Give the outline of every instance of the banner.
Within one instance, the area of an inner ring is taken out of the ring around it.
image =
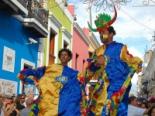
[[[3,79],[0,79],[0,94],[5,95],[9,95],[10,96],[18,94],[17,93],[17,82],[16,81],[12,81]]]

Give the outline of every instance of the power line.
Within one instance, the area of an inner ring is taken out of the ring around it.
[[[153,31],[153,29],[146,25],[140,22],[136,19],[123,9],[122,11],[121,9],[122,12],[135,22],[140,25],[146,28],[151,31]]]
[[[133,6],[135,7],[154,7],[155,5],[155,1],[153,0],[146,0],[141,3],[143,4],[138,5]]]

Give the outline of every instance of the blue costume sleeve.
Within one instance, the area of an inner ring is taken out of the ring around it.
[[[40,80],[43,75],[44,75],[46,69],[45,65],[44,67],[40,67],[36,69],[25,69],[20,72],[20,76],[21,75],[25,77],[22,79],[20,79],[26,83],[33,84],[33,80],[30,78],[26,78],[29,76],[33,76],[38,80]],[[19,78],[20,78],[20,77],[19,76]]]

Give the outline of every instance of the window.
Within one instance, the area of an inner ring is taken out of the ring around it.
[[[32,62],[25,59],[21,59],[21,70],[29,68],[35,68],[35,64]]]
[[[83,59],[82,72],[84,70],[85,66],[85,60]]]
[[[65,40],[64,43],[63,48],[67,49],[68,48],[68,44]]]
[[[15,60],[15,50],[12,49],[5,46],[4,45],[3,56],[3,60],[2,69],[10,72],[14,72]]]
[[[30,85],[24,84],[22,86],[22,92],[24,92],[26,94],[30,93],[35,92],[35,89],[34,85]],[[34,67],[32,65],[25,63],[24,64],[23,70],[24,69],[32,69]]]
[[[77,69],[78,58],[79,56],[76,52],[75,61],[75,69]]]
[[[92,52],[89,52],[89,58],[91,58],[93,54]]]
[[[34,63],[29,61],[25,59],[21,59],[21,70],[30,68],[32,68],[30,69],[35,68],[35,64]],[[21,81],[20,84],[20,93],[27,91],[26,89],[25,91],[26,86],[24,84],[23,85]]]
[[[50,38],[49,51],[49,65],[54,63],[55,58],[54,53],[55,39],[55,35],[56,35],[51,29]]]
[[[23,70],[24,69],[32,69],[34,67],[25,63],[24,64]]]

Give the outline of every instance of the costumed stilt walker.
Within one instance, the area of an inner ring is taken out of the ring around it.
[[[37,103],[39,110],[36,110],[35,107],[32,109],[33,113],[33,115],[38,116],[80,116],[80,107],[81,95],[81,91],[79,82],[77,78],[78,71],[76,71],[72,69],[67,66],[68,62],[72,59],[72,54],[70,50],[66,49],[62,49],[59,53],[59,58],[61,62],[61,64],[55,64],[48,66],[41,67],[36,69],[27,69],[20,72],[19,77],[25,84],[35,83],[39,90],[39,98]]]
[[[137,57],[132,56],[127,50],[127,46],[121,43],[119,43],[113,40],[113,37],[116,33],[114,29],[111,25],[113,24],[117,17],[117,12],[115,6],[114,9],[115,14],[113,18],[111,20],[111,17],[107,14],[103,13],[98,15],[96,21],[95,19],[95,24],[97,27],[97,29],[92,28],[90,24],[88,24],[90,30],[95,32],[99,32],[101,41],[103,44],[97,49],[95,51],[94,55],[89,59],[88,60],[89,63],[86,71],[84,75],[79,77],[79,78],[84,86],[83,87],[83,95],[86,97],[83,97],[83,103],[82,105],[84,109],[83,111],[83,115],[94,116],[127,116],[128,104],[128,98],[131,86],[131,79],[135,72],[140,72],[142,67],[142,61]]]

